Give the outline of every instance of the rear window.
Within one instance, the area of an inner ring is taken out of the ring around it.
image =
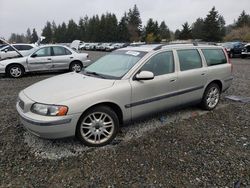
[[[218,65],[219,64],[223,64],[227,63],[227,60],[223,50],[221,49],[203,49],[202,51],[204,55],[208,66]]]

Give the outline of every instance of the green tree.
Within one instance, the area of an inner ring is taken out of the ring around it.
[[[246,14],[247,13],[243,10],[239,17],[238,18],[235,24],[236,28],[247,26],[250,26],[250,15]]]
[[[123,42],[128,42],[130,38],[128,30],[128,20],[127,13],[125,12],[118,25],[118,41]]]
[[[48,20],[45,26],[42,31],[42,36],[47,37],[41,42],[46,43],[51,43],[52,41],[52,34],[53,36],[52,30],[52,26],[50,22]]]
[[[161,39],[159,33],[159,29],[158,22],[156,21],[154,22],[152,18],[150,18],[147,23],[147,24],[144,29],[144,39],[147,40],[145,41],[149,43],[156,42],[160,42]]]
[[[34,27],[31,35],[31,41],[29,42],[34,43],[38,41],[38,36],[36,31]]]
[[[167,26],[164,21],[162,21],[159,28],[159,34],[162,40],[163,39],[167,41],[169,41],[171,37],[170,35],[170,31],[168,27]]]
[[[67,27],[65,42],[71,42],[80,38],[79,34],[78,25],[75,23],[73,19],[69,20]]]
[[[174,34],[174,38],[177,40],[178,39],[180,39],[180,35],[181,31],[178,29],[177,29]]]
[[[183,27],[181,31],[180,30],[179,39],[185,40],[190,39],[192,39],[192,31],[188,23],[189,22],[185,22],[182,26]]]
[[[203,39],[204,37],[204,28],[203,30],[204,24],[204,20],[202,18],[198,18],[192,25],[192,35],[194,39]]]
[[[26,42],[30,43],[31,41],[31,32],[29,27],[26,32]]]
[[[128,29],[130,36],[130,40],[131,42],[135,41],[139,41],[141,36],[142,24],[141,26],[142,21],[141,20],[139,11],[136,5],[134,5],[133,10],[129,9],[128,16]]]
[[[79,40],[85,41],[86,39],[86,23],[85,19],[81,18],[80,18],[78,26],[79,28]]]
[[[222,28],[221,29],[222,25],[220,18],[219,20],[220,16],[218,13],[219,12],[215,10],[215,7],[213,7],[207,16],[204,21],[204,28],[203,26],[204,38],[202,38],[206,41],[213,41],[211,42],[221,41],[224,36],[223,37]],[[225,23],[224,24],[225,26]]]

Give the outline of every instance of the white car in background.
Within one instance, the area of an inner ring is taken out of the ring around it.
[[[43,46],[37,47],[30,50],[25,53],[21,54],[23,57],[11,59],[0,61],[0,74],[6,74],[11,77],[16,78],[22,77],[24,73],[30,72],[45,71],[68,70],[78,72],[82,71],[82,68],[87,66],[90,64],[90,60],[88,58],[88,53],[79,53],[68,47],[60,45],[45,45]]]
[[[6,45],[0,49],[0,60],[8,59],[18,57],[20,57],[20,54],[17,53],[15,49],[13,49],[16,48],[21,54],[35,47],[37,46],[34,44],[13,44],[11,47],[10,45]],[[14,48],[13,47],[12,46],[14,46]]]

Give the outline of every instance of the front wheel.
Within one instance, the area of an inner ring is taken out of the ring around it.
[[[82,63],[78,62],[73,62],[71,63],[69,68],[71,72],[80,72],[81,71],[83,67]]]
[[[92,147],[98,147],[106,145],[110,143],[115,137],[118,131],[119,126],[119,122],[118,118],[116,114],[110,107],[104,106],[98,106],[91,109],[84,114],[83,114],[78,123],[76,130],[76,136],[79,140],[83,142],[84,145]]]
[[[201,103],[201,107],[206,110],[210,110],[214,109],[217,105],[220,99],[220,90],[219,86],[215,83],[211,83],[213,84],[208,85],[204,93],[203,98]]]
[[[11,66],[7,68],[7,73],[10,77],[15,78],[19,78],[23,76],[24,72],[23,68],[19,65],[11,65]]]

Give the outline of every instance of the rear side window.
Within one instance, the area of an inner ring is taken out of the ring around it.
[[[219,64],[223,64],[227,63],[227,60],[225,55],[222,49],[203,49],[202,51],[204,55],[208,66],[218,65]]]
[[[29,50],[33,48],[32,46],[28,45],[21,45],[20,47],[22,48],[19,50]]]
[[[202,63],[201,58],[198,51],[194,49],[190,49],[186,50],[179,50],[177,51],[179,59],[180,65],[180,70],[183,71],[193,69],[200,68],[202,67]]]
[[[175,72],[174,71],[174,63],[173,56],[172,52],[168,51],[169,52],[164,52],[157,54],[150,59],[141,69],[141,70],[145,71],[149,71],[153,72],[155,76],[171,73]]]

